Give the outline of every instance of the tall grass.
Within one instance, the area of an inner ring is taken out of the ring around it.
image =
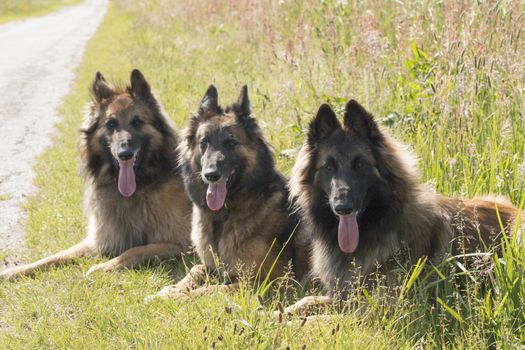
[[[211,82],[217,85],[221,103],[234,101],[242,84],[248,83],[255,114],[276,152],[280,169],[287,173],[304,136],[303,130],[322,102],[328,102],[339,111],[350,97],[358,100],[370,110],[392,134],[406,142],[418,157],[422,180],[433,183],[437,190],[447,195],[471,196],[492,193],[507,196],[518,207],[524,203],[524,85],[525,71],[524,4],[514,1],[479,2],[459,1],[260,1],[129,1],[115,0],[96,38],[90,45],[75,88],[63,107],[65,117],[53,148],[44,154],[37,168],[41,193],[30,201],[29,244],[33,258],[64,247],[83,236],[84,219],[80,213],[81,184],[76,174],[77,158],[75,140],[89,81],[99,69],[109,78],[125,80],[133,67],[141,68],[179,127],[183,126]],[[449,257],[437,267],[422,259],[417,266],[399,268],[399,297],[386,296],[381,290],[368,290],[355,295],[351,309],[341,315],[331,309],[332,319],[285,325],[276,323],[257,311],[276,309],[278,304],[303,296],[305,291],[285,286],[285,295],[268,293],[260,299],[247,283],[236,293],[177,302],[142,303],[142,298],[184,273],[178,262],[155,265],[132,271],[86,278],[82,274],[92,262],[80,259],[79,266],[40,274],[36,279],[0,286],[0,299],[9,301],[0,307],[0,342],[9,346],[79,347],[286,348],[515,348],[525,342],[525,280],[525,251],[514,237],[504,243],[502,258],[480,255],[462,259]]]
[[[13,20],[16,20],[30,17],[41,16],[49,13],[62,7],[68,6],[79,2],[82,0],[4,0],[0,2],[0,24]]]

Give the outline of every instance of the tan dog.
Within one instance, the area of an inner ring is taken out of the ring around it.
[[[10,279],[23,275],[33,274],[36,270],[67,263],[79,256],[100,254],[114,258],[106,262],[92,267],[88,273],[98,270],[108,271],[135,266],[149,259],[173,257],[189,250],[191,245],[190,230],[191,205],[184,191],[182,178],[177,165],[177,153],[178,137],[173,127],[165,115],[160,104],[152,94],[149,85],[140,71],[133,70],[130,87],[120,88],[111,85],[98,72],[92,87],[92,102],[81,130],[80,151],[87,189],[85,193],[85,211],[88,218],[88,233],[85,239],[72,247],[33,263],[16,267],[0,272],[0,279]]]

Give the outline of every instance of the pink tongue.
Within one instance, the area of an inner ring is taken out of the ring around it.
[[[345,253],[353,253],[356,249],[358,245],[359,237],[359,231],[355,213],[347,215],[339,215],[338,240],[339,246],[341,250]]]
[[[130,197],[136,191],[136,187],[135,174],[133,167],[135,157],[131,159],[126,161],[119,160],[119,166],[118,189],[121,194],[126,197]]]
[[[206,197],[207,204],[209,208],[213,211],[218,211],[223,207],[225,200],[227,192],[226,185],[226,181],[221,181],[217,183],[210,183],[207,190]]]

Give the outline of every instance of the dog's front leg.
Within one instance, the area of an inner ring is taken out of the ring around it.
[[[95,255],[96,250],[92,244],[86,240],[85,240],[69,248],[48,257],[43,258],[35,262],[7,269],[0,272],[0,280],[13,280],[22,276],[28,276],[32,275],[37,271],[41,271],[53,266],[57,266],[66,264],[70,262],[75,258],[82,256],[90,256]]]
[[[154,243],[142,246],[132,248],[126,251],[119,256],[112,259],[106,262],[92,266],[87,272],[87,276],[96,271],[110,272],[126,268],[132,268],[146,261],[157,258],[162,259],[173,257],[181,254],[185,248],[178,244],[167,242],[165,243]]]
[[[234,283],[224,284],[204,286],[193,290],[186,294],[190,297],[198,297],[210,294],[214,294],[220,292],[233,291],[239,289],[239,285],[237,281]]]
[[[199,264],[192,267],[188,274],[181,280],[177,284],[173,285],[165,286],[162,290],[155,294],[146,297],[144,302],[150,302],[156,298],[165,299],[170,299],[172,296],[177,295],[182,293],[186,293],[192,290],[196,289],[205,283],[207,274],[206,272],[206,268],[204,264]]]
[[[236,290],[239,288],[239,284],[237,283],[226,284],[212,285],[204,286],[185,292],[173,292],[167,295],[162,296],[164,299],[177,300],[182,299],[195,298],[200,297],[206,295],[211,295],[219,292],[223,292]]]
[[[285,316],[299,315],[300,316],[308,316],[314,314],[322,313],[326,308],[326,307],[334,302],[333,298],[329,296],[308,296],[303,298],[294,304],[288,307],[283,310],[278,310],[274,312],[274,316],[277,317],[284,313]]]

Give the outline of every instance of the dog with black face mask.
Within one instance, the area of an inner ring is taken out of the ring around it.
[[[382,131],[371,114],[355,101],[347,102],[342,125],[329,105],[322,105],[309,126],[305,142],[300,151],[291,176],[291,198],[296,201],[303,223],[313,230],[313,274],[320,278],[327,291],[327,296],[311,296],[286,309],[286,313],[304,313],[312,306],[332,302],[337,294],[344,300],[353,290],[354,283],[373,283],[374,273],[385,276],[402,264],[408,267],[424,257],[434,262],[438,261],[447,253],[457,255],[485,250],[485,246],[498,251],[501,235],[511,232],[519,209],[503,201],[486,198],[464,199],[445,197],[436,193],[426,185],[420,184],[413,159],[405,147]],[[499,222],[498,214],[504,227],[503,233]]]

